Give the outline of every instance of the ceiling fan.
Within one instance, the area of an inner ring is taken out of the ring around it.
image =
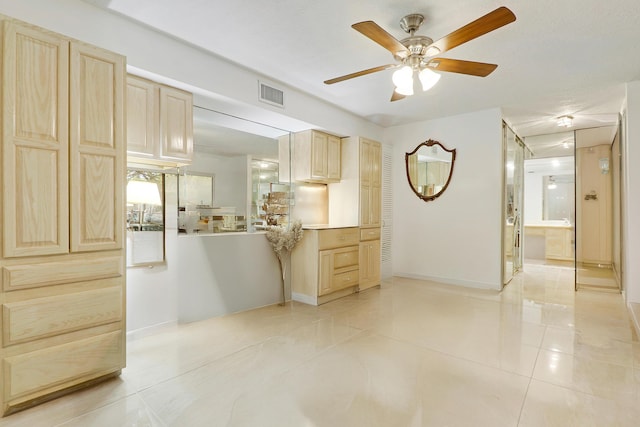
[[[364,70],[327,80],[323,83],[328,85],[389,69],[398,68],[393,74],[393,82],[396,87],[391,98],[392,102],[413,94],[414,74],[418,74],[423,90],[431,88],[439,79],[441,75],[431,70],[459,73],[483,77],[487,76],[497,68],[497,64],[492,64],[445,58],[437,58],[436,56],[460,45],[517,20],[512,11],[505,7],[500,7],[434,42],[431,38],[415,34],[424,20],[424,16],[420,14],[411,14],[404,17],[400,22],[401,28],[410,35],[406,39],[398,40],[391,35],[373,21],[366,21],[353,24],[353,28],[380,45],[392,53],[397,63],[384,65]]]

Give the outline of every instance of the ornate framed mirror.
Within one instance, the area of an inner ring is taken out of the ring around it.
[[[420,144],[411,152],[405,154],[406,171],[409,184],[414,193],[420,198],[425,201],[430,201],[435,199],[444,193],[450,182],[454,166],[456,155],[456,149],[448,149],[439,142],[431,139]]]

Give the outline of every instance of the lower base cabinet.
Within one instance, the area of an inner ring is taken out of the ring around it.
[[[2,345],[0,349],[1,370],[0,400],[4,416],[118,374],[125,367],[126,353],[125,314],[125,281],[123,251],[117,250],[103,253],[68,255],[24,259],[0,260],[2,322],[1,323]]]
[[[359,290],[364,290],[376,286],[380,284],[380,240],[360,242],[359,283]]]
[[[360,232],[358,227],[346,227],[344,228],[312,229],[305,229],[303,238],[294,249],[291,256],[291,273],[292,299],[298,301],[309,304],[318,305],[358,291],[360,267]]]

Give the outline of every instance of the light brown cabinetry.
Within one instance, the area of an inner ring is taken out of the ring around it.
[[[564,260],[574,260],[573,252],[573,230],[568,227],[547,227],[545,230],[545,258],[549,259]]]
[[[359,149],[360,155],[359,165],[360,181],[360,227],[381,227],[381,190],[382,184],[381,171],[382,167],[381,156],[381,144],[377,142],[360,137]]]
[[[2,17],[2,183],[2,253],[0,259],[2,326],[0,404],[3,415],[45,400],[72,388],[118,373],[125,366],[125,286],[123,240],[124,226],[123,213],[125,160],[124,121],[124,93],[125,61],[124,57],[39,28]]]
[[[358,227],[349,227],[347,228],[323,229],[306,229],[302,240],[294,249],[291,256],[292,286],[292,296],[294,300],[316,305],[324,303],[336,298],[355,292],[359,281],[359,243],[360,233]]]
[[[293,142],[293,146],[291,170],[295,181],[322,183],[338,182],[341,178],[341,141],[339,137],[315,130],[308,130],[302,132],[296,133],[292,136]],[[281,141],[281,154],[288,155],[286,140],[284,147]]]
[[[134,162],[164,165],[179,165],[191,163],[193,155],[193,103],[192,94],[179,89],[160,84],[140,77],[129,75],[127,81],[127,153],[130,161]]]
[[[342,179],[339,183],[329,184],[329,217],[333,223],[344,225],[358,224],[361,230],[360,247],[360,272],[359,289],[363,290],[378,285],[380,281],[380,238],[382,221],[381,216],[382,194],[382,145],[378,142],[363,137],[350,137],[342,139]]]

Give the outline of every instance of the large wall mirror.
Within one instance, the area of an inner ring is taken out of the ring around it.
[[[420,144],[411,152],[405,155],[407,177],[411,188],[418,197],[425,201],[431,201],[442,195],[448,186],[452,176],[456,153],[456,149],[447,149],[440,142],[433,140],[429,140]]]
[[[151,265],[164,262],[165,205],[164,201],[165,173],[137,168],[128,168],[127,173],[127,203],[126,207],[127,237],[127,266]]]
[[[178,177],[179,185],[178,228],[180,233],[191,234],[202,234],[263,231],[268,223],[287,223],[289,211],[289,182],[280,182],[279,139],[289,137],[288,131],[232,116],[200,106],[194,106],[194,158],[191,164],[182,168]],[[272,212],[276,195],[280,204],[276,215]]]

